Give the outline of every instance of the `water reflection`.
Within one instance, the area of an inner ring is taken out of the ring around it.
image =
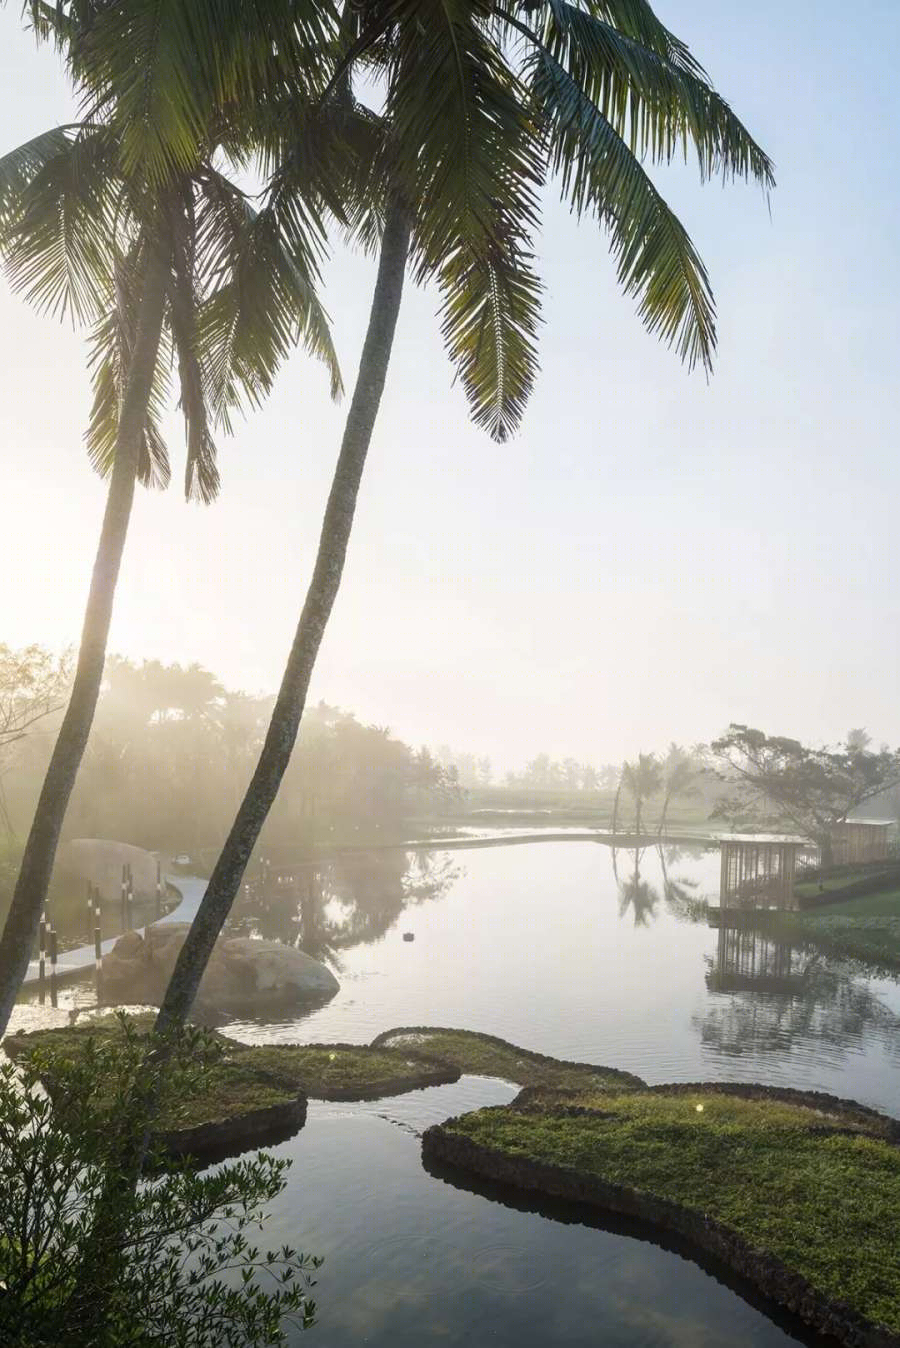
[[[620,920],[632,912],[634,927],[649,927],[659,916],[660,890],[642,877],[641,870],[646,850],[658,859],[662,884],[662,898],[668,911],[679,920],[693,922],[706,921],[708,909],[707,903],[699,894],[700,880],[682,874],[674,875],[671,868],[686,862],[694,863],[708,849],[659,845],[651,849],[636,847],[624,854],[624,849],[611,848],[611,864],[618,891],[618,908]],[[624,874],[620,874],[619,851],[631,859]]]
[[[787,1047],[816,1044],[826,1052],[853,1050],[859,1053],[875,1037],[891,1047],[896,1058],[900,1017],[881,1000],[868,981],[860,978],[851,966],[829,959],[815,948],[770,938],[745,926],[725,922],[719,927],[716,956],[706,957],[706,986],[712,994],[733,994],[711,1000],[704,1015],[694,1019],[704,1047],[735,1057],[783,1053]]]
[[[407,908],[443,897],[459,877],[460,868],[449,855],[422,850],[410,851],[394,848],[377,851],[344,853],[318,863],[302,862],[277,869],[268,866],[245,887],[229,919],[229,933],[258,936],[297,946],[312,956],[340,966],[341,951],[382,939]]]
[[[619,877],[616,856],[616,848],[612,849],[613,868],[618,887],[618,910],[620,919],[624,918],[631,910],[633,914],[633,926],[638,927],[647,927],[655,920],[660,897],[659,892],[640,876],[640,864],[644,849],[635,847],[633,851],[633,865],[629,874],[624,878]]]

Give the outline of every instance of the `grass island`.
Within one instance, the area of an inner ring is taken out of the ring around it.
[[[896,1241],[900,1208],[900,1124],[847,1100],[787,1090],[702,1084],[630,1090],[527,1088],[509,1105],[478,1110],[428,1129],[423,1138],[423,1160],[539,1194],[575,1201],[646,1221],[714,1257],[819,1331],[855,1348],[900,1346],[900,1269]]]

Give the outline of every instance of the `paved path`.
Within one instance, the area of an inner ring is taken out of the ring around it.
[[[157,922],[148,924],[155,927],[175,922],[192,922],[208,883],[204,878],[180,875],[176,877],[166,876],[167,883],[181,895],[181,901],[167,914]],[[59,953],[56,976],[58,982],[74,980],[94,969],[95,949],[93,943]],[[34,986],[39,983],[39,961],[30,962],[22,987]],[[104,955],[113,948],[121,933],[101,942],[101,950]],[[46,967],[47,976],[49,980],[50,967],[48,959]]]

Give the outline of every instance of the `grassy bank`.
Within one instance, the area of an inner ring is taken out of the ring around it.
[[[694,1240],[758,1283],[762,1289],[847,1342],[876,1343],[873,1326],[885,1326],[891,1343],[900,1333],[900,1267],[895,1238],[900,1220],[900,1148],[884,1139],[884,1125],[833,1103],[813,1108],[784,1099],[748,1099],[700,1088],[672,1092],[525,1092],[511,1106],[481,1110],[449,1121],[425,1134],[424,1154],[485,1176],[643,1217]]]
[[[817,944],[827,951],[861,960],[878,968],[900,971],[900,888],[893,888],[885,891],[860,897],[835,901],[810,910],[777,914],[770,923],[777,931],[797,941]]]
[[[565,1061],[527,1050],[496,1037],[472,1031],[434,1027],[394,1027],[373,1039],[373,1047],[385,1046],[425,1053],[454,1064],[462,1073],[499,1078],[523,1086],[615,1090],[643,1088],[645,1084],[639,1077],[613,1068]]]
[[[306,1097],[347,1101],[379,1098],[457,1080],[461,1072],[454,1064],[405,1049],[337,1044],[247,1046],[217,1033],[210,1041],[210,1060],[199,1075],[195,1088],[167,1104],[157,1123],[157,1136],[168,1153],[204,1155],[271,1141],[274,1132],[288,1135],[304,1122]],[[123,1034],[119,1017],[107,1016],[80,1025],[8,1036],[2,1046],[13,1061],[37,1053],[43,1078],[50,1086],[65,1079],[66,1066],[86,1053],[90,1043],[101,1050],[98,1063],[102,1068],[102,1048]],[[153,1017],[140,1017],[136,1023],[139,1034],[149,1034]],[[98,1100],[104,1095],[102,1074],[97,1079]]]

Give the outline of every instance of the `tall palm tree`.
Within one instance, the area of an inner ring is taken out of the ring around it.
[[[696,795],[695,783],[701,769],[695,757],[676,743],[672,743],[662,765],[662,772],[664,796],[658,828],[658,837],[662,837],[666,827],[669,807],[672,800],[689,795]]]
[[[623,763],[621,785],[633,798],[635,810],[635,832],[637,841],[641,838],[643,825],[642,820],[644,802],[661,790],[662,776],[660,764],[654,755],[640,753],[636,761]]]
[[[642,0],[364,0],[343,10],[344,49],[318,103],[337,102],[360,120],[375,119],[355,102],[353,81],[359,69],[375,79],[383,99],[382,133],[369,162],[364,208],[353,223],[358,238],[381,249],[370,320],[312,575],[263,750],[184,945],[159,1016],[160,1029],[184,1021],[291,755],[321,640],[340,584],[362,475],[385,379],[408,264],[416,280],[438,283],[443,336],[468,398],[473,420],[501,441],[520,423],[536,375],[540,285],[532,263],[541,187],[552,173],[577,214],[592,213],[609,231],[621,286],[637,300],[644,325],[670,343],[688,365],[710,365],[715,344],[714,306],[707,273],[688,236],[649,178],[641,160],[664,161],[693,145],[702,177],[718,173],[774,184],[771,162],[713,87],[698,62]],[[294,133],[273,185],[273,201],[291,232],[296,166],[306,173],[310,139]]]
[[[114,119],[96,102],[91,115],[78,125],[50,130],[0,160],[0,247],[11,284],[39,309],[92,324],[90,363],[95,396],[86,437],[91,462],[110,482],[71,692],[40,795],[0,944],[0,1034],[5,1028],[34,944],[68,802],[86,745],[100,689],[115,590],[137,482],[164,486],[170,475],[168,452],[158,427],[174,366],[187,438],[185,495],[211,502],[219,488],[212,424],[228,424],[229,413],[245,398],[257,403],[270,388],[276,369],[297,336],[330,366],[333,392],[339,389],[339,374],[310,259],[285,247],[272,209],[256,212],[217,164],[213,141],[198,147],[193,164],[156,181],[140,167],[127,171]]]

